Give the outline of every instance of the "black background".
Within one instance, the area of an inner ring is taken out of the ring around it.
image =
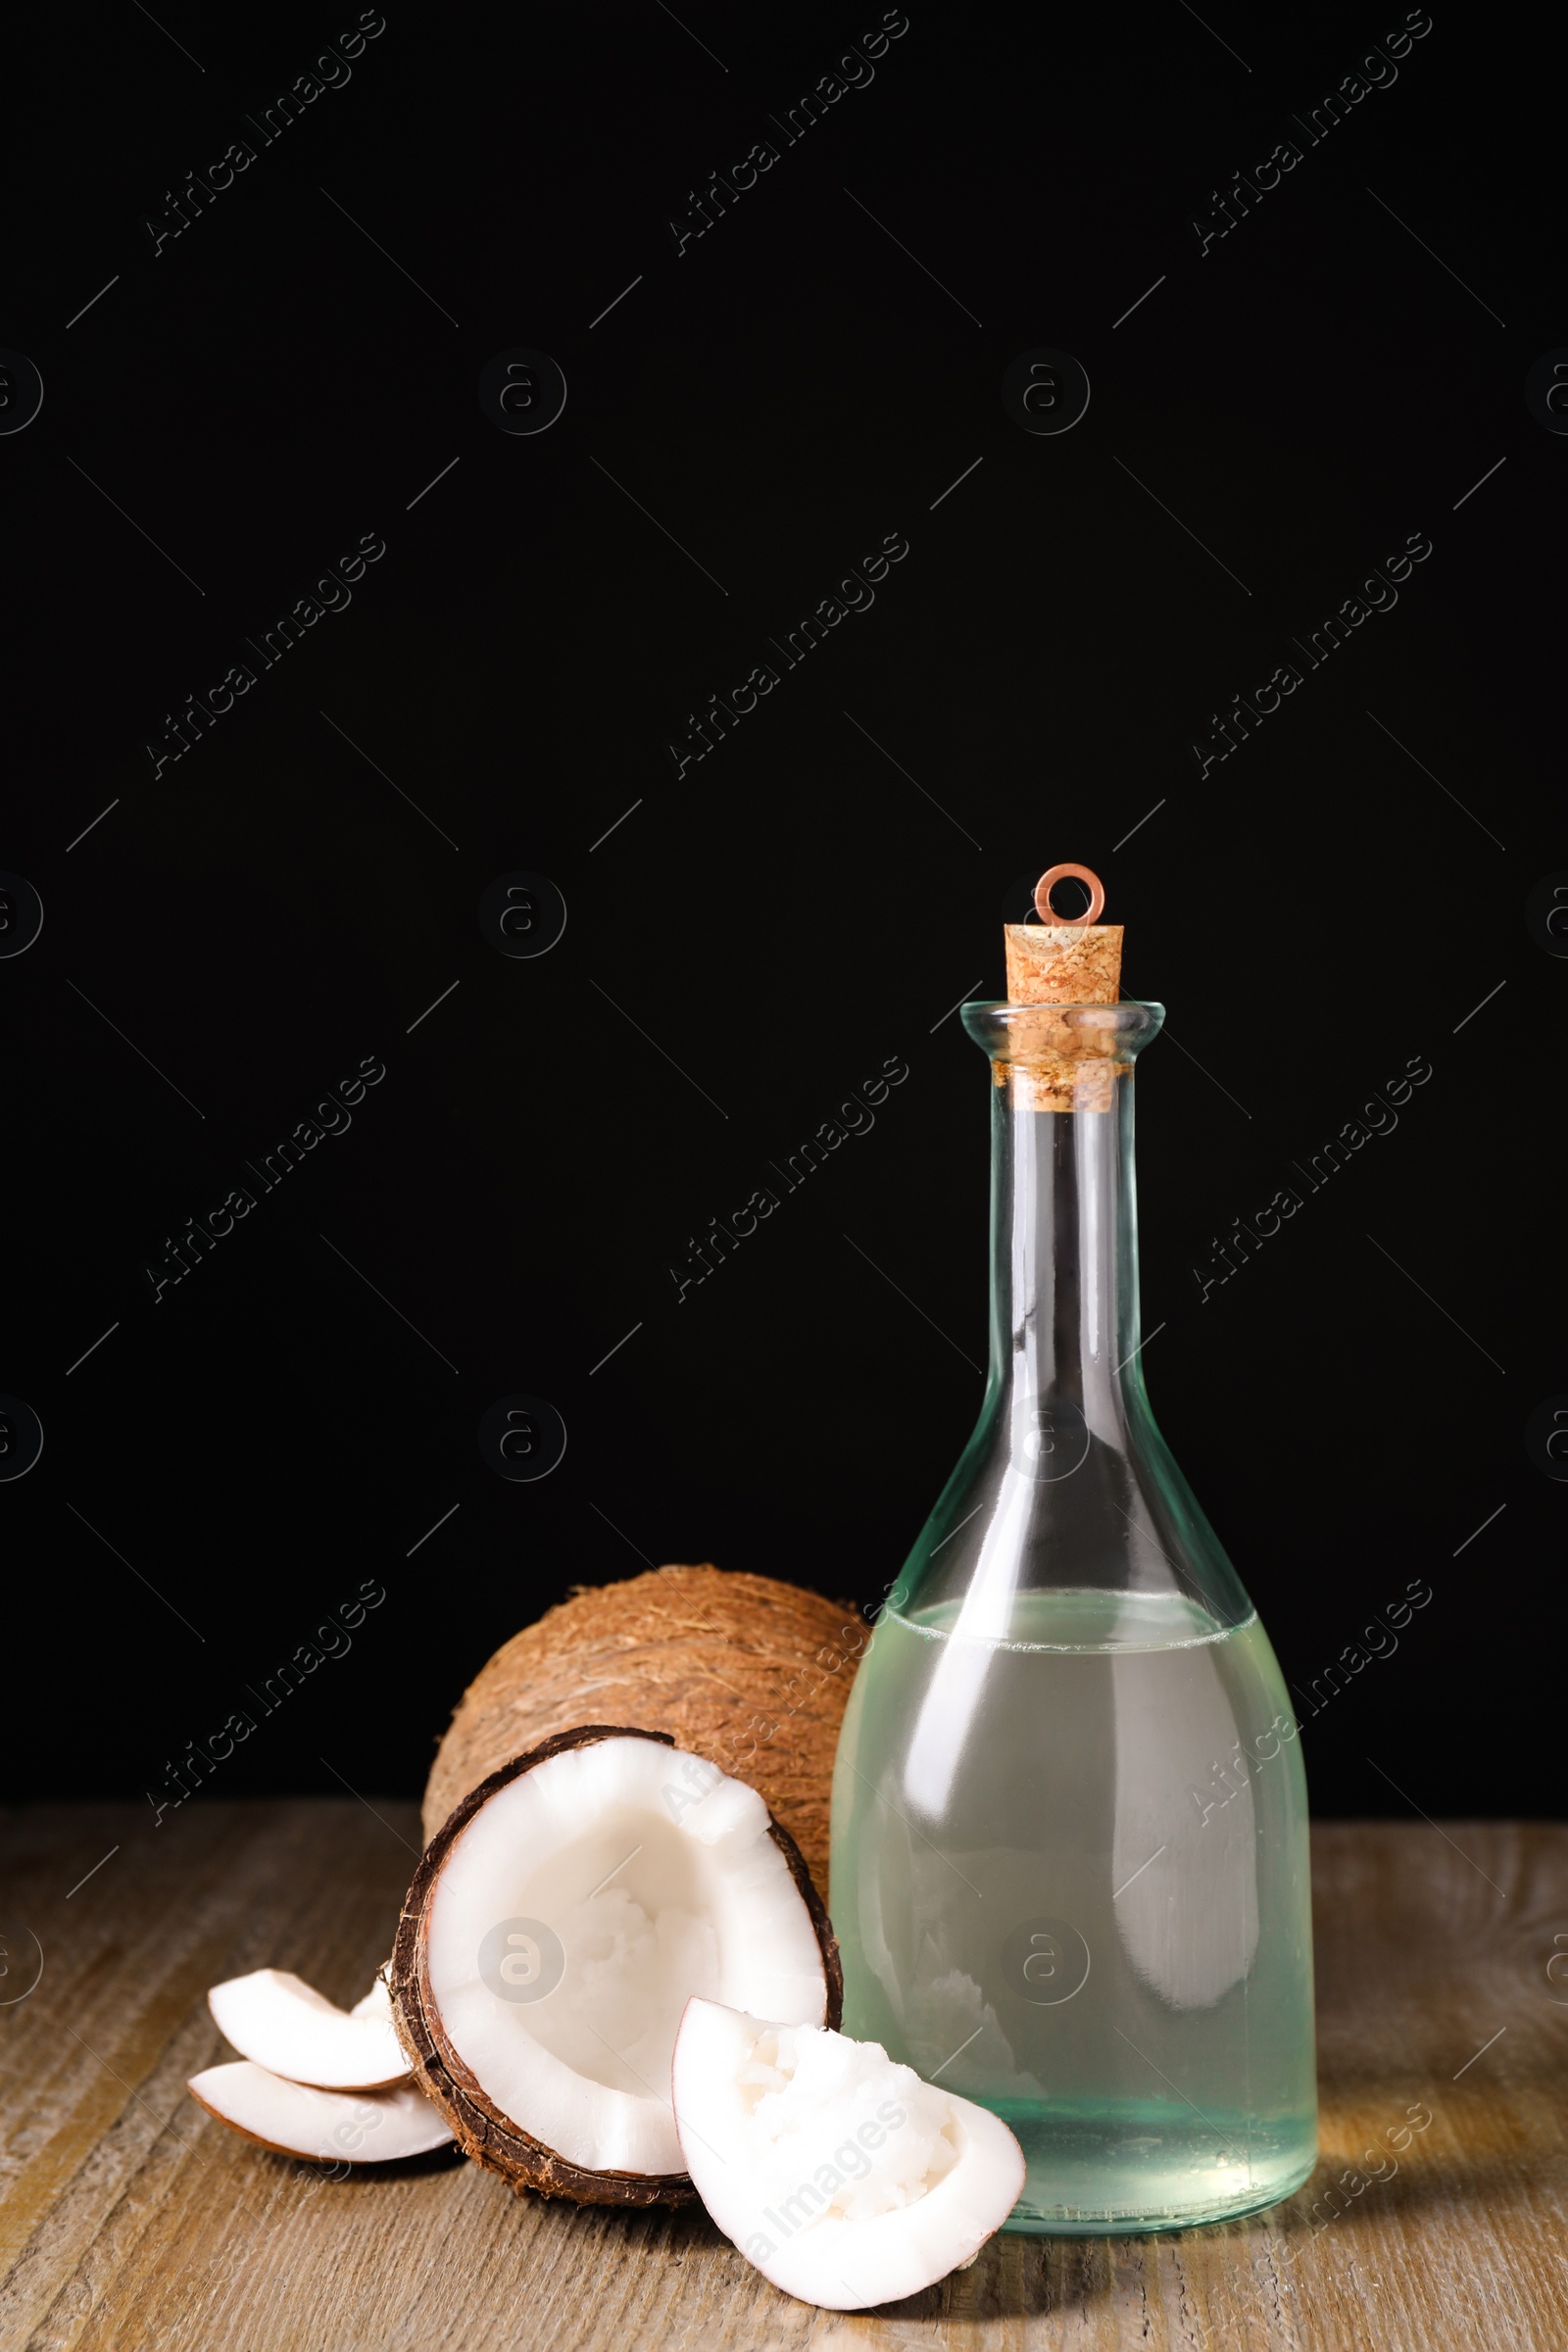
[[[42,1416],[44,1455],[0,1500],[9,1568],[9,1776],[17,1793],[139,1793],[368,1579],[387,1599],[214,1778],[214,1790],[416,1790],[451,1703],[493,1646],[572,1586],[702,1558],[873,1600],[893,1576],[973,1422],[985,1332],[986,1068],[948,1008],[1001,986],[1006,893],[1056,858],[1094,864],[1128,934],[1124,986],[1172,1009],[1140,1076],[1146,1370],[1156,1413],[1300,1686],[1415,1578],[1434,1598],[1305,1736],[1319,1812],[1551,1812],[1562,1492],[1526,1455],[1530,1412],[1562,1389],[1558,1009],[1567,972],[1526,928],[1529,892],[1560,867],[1561,483],[1568,448],[1526,411],[1526,370],[1567,339],[1556,148],[1562,55],[1540,15],[1447,12],[1320,144],[1292,125],[1404,12],[927,12],[793,145],[772,124],[881,12],[405,9],[270,145],[245,126],[356,15],[165,9],[57,12],[13,48],[4,165],[12,249],[0,337],[42,370],[43,411],[0,451],[10,584],[6,865],[43,895],[41,937],[4,964],[9,1230],[0,1384]],[[910,1072],[861,1134],[679,1304],[669,1268],[890,1055]],[[352,1117],[156,1305],[143,1271],[367,1055],[386,1066]],[[1191,744],[1415,532],[1434,553],[1251,739],[1201,776]],[[910,544],[875,595],[683,776],[667,747],[890,532]],[[1194,1269],[1415,1055],[1432,1079],[1236,1278],[1201,1297]],[[569,1440],[549,1479],[504,1484],[476,1448],[485,1408],[519,1391],[553,1402]],[[560,886],[568,927],[543,958],[504,959],[477,926],[484,886],[520,867]],[[569,397],[548,434],[504,435],[478,406],[485,362],[519,345],[557,360]],[[1093,398],[1070,434],[1029,435],[1003,409],[1004,370],[1037,345],[1076,355]],[[273,668],[245,649],[368,532],[387,552]],[[1302,162],[1203,256],[1188,222],[1287,135]],[[157,254],[142,221],[242,135],[257,160]],[[668,220],[764,137],[779,161],[678,255]],[[169,717],[245,660],[248,696],[155,776]]]

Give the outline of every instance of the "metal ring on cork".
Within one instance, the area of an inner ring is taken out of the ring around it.
[[[1088,866],[1064,861],[1053,866],[1038,881],[1034,895],[1034,904],[1041,922],[1058,928],[1091,926],[1097,923],[1104,906],[1104,890],[1099,878]],[[1089,906],[1082,914],[1067,918],[1054,910],[1050,896],[1056,883],[1065,878],[1074,878],[1084,883],[1090,894]]]

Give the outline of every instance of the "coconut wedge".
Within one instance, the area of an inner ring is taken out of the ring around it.
[[[211,2114],[248,2139],[274,2152],[319,2162],[383,2163],[423,2153],[449,2143],[453,2135],[445,2119],[415,2085],[407,2083],[388,2091],[352,2093],[325,2091],[283,2079],[247,2059],[209,2068],[188,2081],[189,2093]]]
[[[659,1735],[593,1725],[561,1734],[496,1771],[461,1802],[428,1846],[407,1899],[394,1953],[390,1989],[399,2029],[421,2082],[468,2152],[518,2187],[608,2205],[674,2204],[693,2197],[668,2090],[676,2027],[694,1993],[818,2028],[838,2022],[843,1987],[835,1939],[797,1846],[755,1790]]]
[[[381,2090],[407,2080],[412,2070],[392,2023],[389,1998],[379,1979],[352,2013],[341,2010],[294,1974],[264,1968],[214,1986],[208,1995],[212,2015],[226,2038],[242,2057],[292,2082],[324,2089]]]
[[[1026,2160],[1012,2132],[989,2111],[922,2080],[876,2045],[832,2032],[774,2023],[697,1997],[685,2011],[673,2052],[672,2088],[678,2134],[691,2178],[714,2223],[774,2284],[801,2300],[838,2311],[864,2308],[916,2294],[971,2260],[1005,2219],[1023,2189]]]

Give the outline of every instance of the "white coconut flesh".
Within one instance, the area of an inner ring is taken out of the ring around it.
[[[832,2032],[774,2023],[696,1998],[685,2013],[673,2054],[673,2101],[687,2169],[713,2221],[771,2281],[793,2296],[832,2309],[859,2309],[915,2294],[970,2261],[1005,2219],[1024,2187],[1025,2159],[1013,2133],[991,2112],[922,2080],[876,2045]]]
[[[421,2154],[449,2143],[453,2135],[444,2118],[416,2086],[408,2082],[388,2091],[349,2093],[319,2089],[281,2078],[249,2060],[242,2060],[210,2068],[192,2078],[186,2086],[202,2106],[242,2135],[276,2152],[321,2162],[383,2163]]]
[[[380,1979],[351,2013],[340,2009],[294,1974],[265,1968],[219,1984],[209,1991],[209,2007],[222,2034],[242,2057],[294,2082],[323,2088],[348,2090],[384,2088],[406,2080],[413,2071],[392,2024],[389,1996]]]
[[[802,2024],[820,2024],[827,2011],[827,1977],[813,1923],[757,1792],[703,1760],[639,1737],[617,1737],[562,1751],[509,1782],[477,1809],[445,1855],[425,1912],[425,2009],[489,2102],[521,2132],[585,2171],[678,2176],[685,2168],[669,2096],[671,2052],[685,2003],[694,1994]]]

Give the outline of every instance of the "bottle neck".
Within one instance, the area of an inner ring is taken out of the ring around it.
[[[1025,1599],[1040,1594],[1185,1595],[1222,1626],[1245,1623],[1251,1605],[1154,1424],[1141,1371],[1131,1068],[1163,1020],[1162,1007],[1125,999],[1110,1006],[965,1005],[963,1025],[990,1059],[993,1130],[991,1366],[986,1396],[975,1431],[909,1553],[890,1605],[922,1625],[984,1642],[1033,1641]]]
[[[1140,1341],[1131,1067],[1126,1065],[1108,1084],[1105,1108],[1064,1110],[1038,1108],[1038,1091],[1024,1073],[1002,1069],[993,1090],[993,1156],[991,1347],[987,1414],[1017,1469],[1034,1478],[1067,1477],[1082,1459],[1092,1439],[1124,1450],[1129,1417],[1143,1401],[1136,1360]]]

